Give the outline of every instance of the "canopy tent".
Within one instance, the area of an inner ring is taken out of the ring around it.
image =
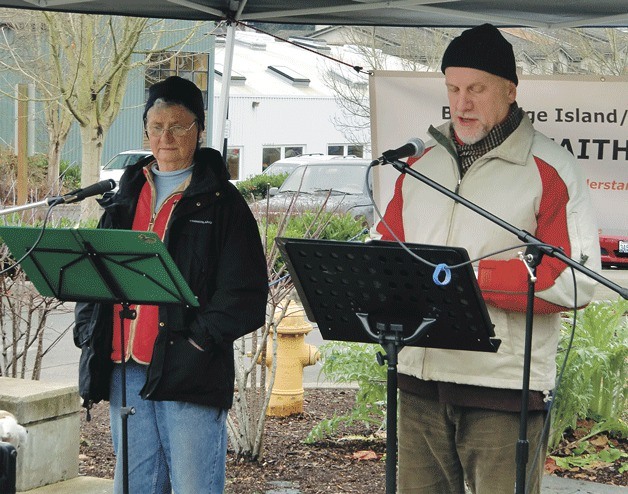
[[[486,22],[490,22],[500,27],[517,26],[552,28],[587,27],[622,27],[628,25],[628,6],[626,0],[576,0],[551,2],[546,0],[365,0],[239,0],[9,0],[0,0],[0,6],[4,7],[99,14],[103,14],[196,20],[236,20],[244,22],[254,21],[277,23],[351,25],[460,27],[471,26]]]
[[[545,0],[306,0],[53,0],[0,0],[0,7],[83,13],[211,21],[261,22],[295,24],[448,27],[467,27],[489,22],[499,27],[529,27],[552,28],[592,27],[628,27],[627,0],[571,0],[567,2],[552,2]],[[229,84],[223,84],[218,111],[219,126],[214,135],[214,147],[219,148],[226,124]],[[234,38],[235,22],[229,22],[223,74],[223,80],[230,80]]]

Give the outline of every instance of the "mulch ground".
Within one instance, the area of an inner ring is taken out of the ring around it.
[[[260,462],[250,462],[238,459],[229,451],[227,463],[227,485],[226,494],[262,494],[281,487],[288,492],[292,489],[300,494],[344,493],[365,494],[385,493],[385,438],[378,434],[376,428],[359,425],[341,429],[338,437],[311,445],[305,444],[304,440],[313,427],[323,419],[347,413],[352,408],[355,398],[355,391],[351,389],[317,389],[305,390],[304,413],[286,418],[267,418],[265,430],[264,455]],[[112,478],[115,459],[112,449],[109,431],[108,403],[99,403],[92,411],[92,421],[86,424],[83,412],[81,420],[80,474],[103,478]],[[598,464],[591,467],[562,470],[550,461],[547,465],[554,475],[628,487],[628,471],[620,473],[620,469],[626,462],[625,458],[610,464]],[[616,446],[627,452],[625,440],[610,439]],[[575,436],[566,438],[567,445]],[[599,440],[600,448],[605,441]]]

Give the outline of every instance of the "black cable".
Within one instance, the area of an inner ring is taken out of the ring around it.
[[[437,265],[417,255],[408,248],[403,241],[399,239],[392,229],[387,223],[383,217],[374,200],[371,189],[369,188],[368,177],[371,170],[375,163],[371,163],[367,171],[366,177],[368,196],[380,221],[386,228],[391,235],[401,248],[407,252],[411,256],[417,260],[433,268],[437,268]],[[457,269],[463,267],[468,264],[472,264],[486,258],[505,252],[523,247],[534,246],[538,246],[553,247],[549,244],[537,243],[521,243],[488,253],[477,258],[458,264],[446,267],[449,269]]]
[[[255,31],[272,37],[276,39],[293,45],[304,50],[308,51],[337,63],[348,66],[358,73],[364,73],[362,74],[372,75],[372,71],[365,70],[360,66],[354,66],[348,63],[325,54],[319,52],[319,51],[311,49],[302,45],[280,37],[271,33],[266,32],[256,27],[234,19],[233,21],[238,24],[245,27],[249,28]]]

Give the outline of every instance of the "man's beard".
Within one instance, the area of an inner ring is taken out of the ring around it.
[[[460,141],[467,145],[475,144],[483,139],[487,136],[489,132],[483,127],[481,127],[471,135],[468,134],[464,135],[459,131],[467,129],[458,129],[458,127],[455,123],[453,126],[455,131],[456,131],[456,135]]]

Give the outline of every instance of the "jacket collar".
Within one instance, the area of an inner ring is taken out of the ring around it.
[[[520,124],[510,136],[504,140],[502,144],[488,152],[479,159],[497,158],[516,165],[525,165],[531,151],[534,134],[534,128],[528,116],[524,113],[523,117]],[[428,132],[440,145],[444,146],[451,155],[457,158],[450,122],[447,122],[437,127],[431,126]]]
[[[229,175],[224,160],[219,152],[211,148],[200,148],[194,155],[194,165],[190,184],[184,192],[183,197],[190,197],[198,194],[215,192],[223,190],[229,183]],[[99,200],[99,204],[105,209],[120,206],[132,208],[136,201],[146,180],[143,169],[155,161],[152,155],[140,160],[135,164],[128,167],[120,180],[118,191]]]

